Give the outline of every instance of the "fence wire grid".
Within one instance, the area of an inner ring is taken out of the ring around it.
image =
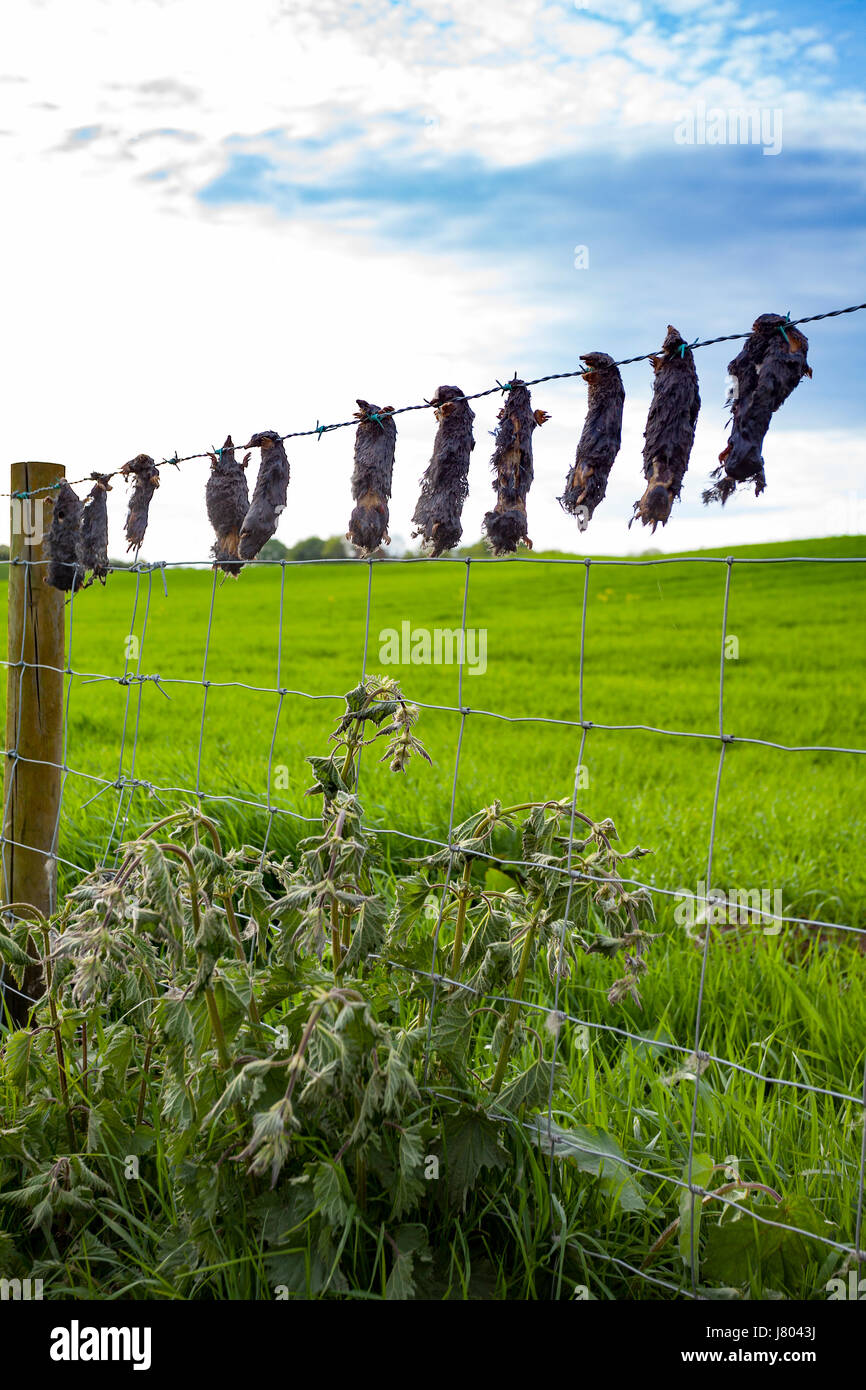
[[[547,1003],[477,989],[438,970],[440,935],[458,846],[452,842],[464,736],[468,719],[493,719],[508,724],[541,723],[581,729],[571,807],[566,868],[556,869],[569,878],[569,904],[576,881],[603,881],[603,877],[572,869],[579,772],[590,732],[639,730],[674,738],[708,740],[719,745],[706,858],[706,896],[691,894],[694,902],[717,903],[710,895],[718,814],[727,750],[735,743],[759,745],[787,753],[840,753],[862,758],[866,748],[817,744],[792,745],[733,734],[725,730],[725,652],[733,566],[777,564],[865,564],[866,557],[742,557],[688,556],[616,559],[527,556],[512,560],[489,557],[440,557],[438,563],[462,565],[465,570],[460,620],[464,654],[472,567],[480,564],[563,565],[583,568],[577,719],[569,720],[475,708],[464,704],[463,661],[457,663],[456,705],[432,704],[406,697],[414,706],[459,715],[446,841],[376,824],[374,833],[450,850],[436,918],[429,972],[375,955],[381,963],[429,981],[432,986],[425,1049],[425,1081],[427,1077],[435,1012],[441,987],[459,989],[490,1002],[519,1005],[523,1011],[555,1016],[546,1115],[550,1191],[554,1189],[557,1137],[553,1129],[555,1078],[560,1035],[565,1024],[645,1045],[648,1037],[617,1026],[561,1010],[559,972]],[[279,618],[276,644],[277,680],[275,687],[209,679],[208,673],[218,576],[214,568],[200,678],[169,677],[141,670],[156,574],[168,597],[167,569],[204,568],[204,560],[141,562],[116,572],[134,574],[135,586],[129,636],[134,637],[139,609],[143,606],[142,628],[134,659],[127,653],[122,676],[76,669],[73,665],[75,593],[70,593],[66,664],[62,668],[24,660],[27,628],[24,623],[19,659],[1,661],[11,675],[18,670],[19,700],[26,669],[62,672],[65,680],[63,762],[22,758],[17,743],[5,753],[10,774],[21,760],[61,770],[61,793],[52,854],[6,835],[11,774],[0,835],[4,870],[10,845],[41,854],[84,876],[93,871],[59,854],[63,799],[69,777],[80,778],[98,787],[80,811],[113,790],[118,798],[99,867],[116,866],[137,791],[155,797],[184,795],[199,802],[232,803],[267,813],[267,824],[261,854],[264,861],[275,818],[282,815],[317,826],[322,819],[272,803],[274,752],[286,698],[344,703],[344,695],[293,689],[283,685],[285,570],[304,565],[368,566],[361,680],[368,674],[374,569],[381,565],[431,563],[421,557],[254,561],[255,565],[281,568]],[[866,1261],[862,1238],[866,1173],[866,1056],[860,1094],[775,1075],[702,1049],[711,927],[706,923],[701,951],[697,1004],[691,1044],[654,1038],[652,1047],[684,1057],[694,1073],[686,1179],[639,1164],[622,1154],[615,1163],[661,1184],[691,1193],[689,1289],[599,1249],[593,1236],[582,1249],[584,1260],[611,1263],[648,1284],[690,1299],[701,1299],[694,1216],[695,1202],[706,1197],[742,1211],[761,1224],[793,1232],[856,1263]],[[716,564],[726,567],[721,616],[717,731],[692,731],[630,723],[608,724],[584,718],[584,675],[590,570],[616,566],[642,567],[672,564]],[[862,1123],[854,1245],[770,1218],[742,1205],[736,1196],[716,1193],[693,1181],[702,1072],[708,1063],[761,1081],[857,1107]],[[276,708],[268,755],[267,799],[263,801],[202,789],[202,764],[209,691],[218,687],[274,695]],[[167,685],[201,686],[202,692],[194,787],[158,784],[138,774],[139,740],[144,690],[151,683],[163,696]],[[126,689],[117,776],[104,778],[69,765],[69,711],[74,680],[115,683]],[[750,904],[749,915],[781,924],[866,936],[866,927],[774,913]],[[636,877],[621,880],[654,896],[682,898],[682,890],[654,885]],[[503,869],[530,867],[527,861],[478,850],[475,856]],[[521,1125],[539,1134],[545,1123],[543,1116],[524,1121],[495,1108],[490,1112],[504,1124]],[[0,961],[0,990],[38,1003],[13,985]],[[611,1152],[579,1145],[586,1155],[611,1162]],[[11,559],[1,563],[40,568],[48,561]]]

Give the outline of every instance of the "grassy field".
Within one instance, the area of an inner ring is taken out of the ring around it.
[[[323,752],[343,695],[362,674],[369,567],[331,564],[254,569],[216,588],[206,673],[209,686],[199,765],[205,647],[212,592],[210,573],[168,570],[166,598],[160,576],[121,572],[75,599],[72,617],[68,763],[61,853],[69,862],[89,867],[126,823],[142,823],[196,789],[234,841],[259,841],[268,826],[267,803],[293,814],[274,816],[270,846],[289,852],[317,807],[303,798],[312,778],[303,757]],[[694,891],[705,877],[719,740],[601,727],[629,723],[715,736],[718,732],[721,628],[727,566],[719,564],[622,565],[594,561],[590,565],[471,564],[466,623],[487,633],[487,670],[462,679],[466,717],[456,794],[456,819],[485,804],[568,796],[580,747],[580,643],[585,578],[588,582],[583,694],[585,787],[577,804],[595,819],[611,816],[626,847],[638,842],[654,852],[638,866],[644,882]],[[701,1080],[696,1143],[719,1162],[736,1154],[743,1178],[766,1183],[789,1198],[808,1197],[826,1220],[831,1240],[853,1239],[864,1116],[855,1100],[863,1088],[866,987],[857,938],[787,930],[771,937],[751,928],[713,938],[706,980],[701,1047],[715,1056]],[[576,1192],[567,1217],[587,1280],[598,1297],[635,1295],[635,1287],[606,1254],[638,1265],[675,1211],[688,1145],[694,1082],[677,1073],[684,1058],[664,1044],[692,1048],[702,953],[675,920],[673,899],[657,898],[661,940],[655,944],[641,1007],[609,1005],[610,964],[595,955],[560,995],[560,1007],[591,1027],[563,1029],[560,1046],[570,1076],[559,1115],[604,1126],[636,1164],[660,1176],[644,1180],[651,1208],[639,1218],[619,1210],[603,1228],[587,1229]],[[737,549],[732,571],[727,633],[738,640],[725,663],[724,729],[735,736],[794,746],[866,747],[866,565],[745,562],[751,557],[866,557],[866,538],[844,538]],[[863,758],[844,752],[791,751],[735,741],[726,752],[716,828],[713,887],[780,891],[785,914],[866,927]],[[398,675],[407,696],[427,706],[457,706],[458,680],[455,666],[381,666],[379,634],[408,620],[414,629],[458,627],[464,598],[465,563],[373,565],[367,669]],[[396,862],[447,833],[460,715],[452,710],[422,708],[417,730],[434,760],[395,778],[365,752],[360,793],[368,821],[415,838],[381,836]],[[532,1235],[524,1230],[525,1254],[497,1275],[499,1296],[534,1297]],[[809,1246],[797,1291],[816,1298],[842,1259],[836,1251]],[[213,1292],[226,1296],[255,1294],[259,1286],[253,1255],[248,1268],[215,1275]],[[140,655],[127,669],[162,678],[127,687],[93,676],[124,675],[128,634],[139,637]],[[78,774],[111,779],[121,772],[154,786],[123,795],[99,785]],[[652,1264],[657,1273],[678,1283],[683,1266],[669,1245]],[[542,1007],[551,1001],[551,982],[539,972],[528,993]],[[647,1039],[638,1043],[596,1025],[610,1024]],[[801,1082],[840,1094],[797,1090]]]
[[[75,672],[69,699],[68,764],[61,854],[86,867],[102,852],[117,818],[119,793],[77,774],[112,780],[121,772],[154,785],[161,800],[172,804],[181,789],[199,791],[238,838],[256,838],[266,829],[269,767],[271,805],[309,816],[307,754],[323,752],[343,695],[361,676],[369,573],[367,565],[313,565],[256,569],[217,586],[206,671],[210,685],[198,768],[211,579],[209,572],[169,570],[165,597],[160,576],[120,572],[74,599],[70,662]],[[466,626],[487,631],[487,670],[463,676],[465,723],[456,800],[457,819],[498,797],[507,802],[569,795],[580,744],[579,673],[584,567],[553,564],[472,564]],[[739,652],[725,663],[725,731],[787,745],[866,746],[866,565],[734,564],[727,629]],[[716,886],[781,889],[786,913],[864,925],[866,862],[858,850],[863,835],[862,760],[844,753],[796,752],[737,742],[726,753],[713,867]],[[588,588],[583,713],[593,726],[636,724],[714,735],[718,730],[720,638],[726,567],[718,564],[610,565],[592,562]],[[716,739],[670,738],[661,733],[593,727],[587,734],[580,805],[593,817],[613,817],[622,837],[655,850],[643,869],[659,887],[693,889],[704,876],[719,747]],[[449,665],[381,666],[379,634],[408,620],[414,629],[459,627],[466,577],[465,564],[374,565],[367,668],[398,675],[409,698],[432,705],[457,706],[457,668]],[[446,836],[460,715],[423,708],[419,727],[434,764],[413,766],[399,785],[369,756],[362,775],[367,819],[410,835]],[[736,557],[866,556],[866,539],[844,538],[740,549]],[[142,789],[124,793],[118,831],[131,800],[130,823],[148,819],[160,806]],[[271,845],[291,847],[304,825],[292,816],[277,815]],[[126,672],[162,678],[127,687],[94,677]],[[128,635],[139,638],[139,658],[126,661]],[[392,839],[394,854],[414,853],[411,841]],[[281,600],[283,609],[282,653],[277,674]],[[278,720],[278,684],[286,690]]]

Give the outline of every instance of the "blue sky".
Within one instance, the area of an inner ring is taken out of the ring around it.
[[[81,404],[84,368],[105,382],[102,405],[117,417],[96,448],[105,467],[144,448],[158,457],[205,447],[218,432],[302,428],[346,415],[356,394],[398,405],[429,396],[439,377],[478,390],[516,369],[526,377],[570,368],[590,348],[628,357],[658,346],[670,321],[690,338],[744,330],[764,310],[808,314],[863,300],[866,15],[852,0],[767,6],[731,0],[611,0],[599,6],[555,0],[342,4],[251,0],[240,19],[197,0],[82,0],[72,17],[59,0],[10,0],[2,21],[0,148],[8,190],[37,223],[40,208],[66,209],[65,249],[48,255],[25,215],[11,234],[24,285],[38,282],[58,332],[84,333],[89,346],[78,363],[26,326],[22,344],[65,371],[41,451],[89,460],[94,431]],[[766,452],[769,489],[760,500],[738,496],[721,517],[700,507],[699,492],[725,438],[725,365],[737,347],[704,349],[698,359],[704,405],[682,505],[654,544],[668,549],[866,528],[863,372],[866,312],[810,330],[814,381],[804,382],[774,421]],[[577,536],[554,502],[580,430],[582,386],[552,386],[538,397],[554,418],[538,442],[531,530],[540,544],[629,551],[645,541],[625,527],[638,486],[650,369],[626,368],[626,433],[607,499],[586,537]],[[285,538],[344,529],[347,434],[324,441],[314,457],[299,448]],[[398,452],[393,531],[406,539],[417,477],[429,453],[429,421],[406,416]],[[175,503],[159,538],[165,554],[207,543],[198,476],[172,479]],[[479,417],[466,530],[475,534],[488,497],[486,418]],[[18,342],[7,372],[21,377],[22,422],[7,434],[10,448],[24,450],[34,416]],[[817,512],[808,493],[817,457],[837,488],[834,503]],[[230,362],[216,324],[230,316],[239,329]],[[757,143],[742,143],[736,112],[754,115]],[[119,307],[136,327],[112,350]],[[575,268],[575,248],[587,247],[588,268]],[[701,141],[714,120],[722,143]]]

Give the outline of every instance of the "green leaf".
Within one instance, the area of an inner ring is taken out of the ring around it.
[[[422,1174],[425,1159],[422,1130],[420,1125],[403,1131],[399,1138],[399,1156],[398,1171],[391,1192],[394,1218],[399,1218],[415,1208],[424,1192],[425,1186]]]
[[[582,1172],[597,1177],[602,1188],[624,1211],[643,1212],[647,1205],[642,1189],[626,1163],[623,1151],[612,1137],[602,1130],[582,1125],[573,1125],[566,1129],[552,1122],[549,1127],[546,1116],[534,1116],[532,1135],[543,1151],[558,1159],[571,1161]]]
[[[371,954],[380,953],[385,942],[388,907],[384,900],[377,895],[365,898],[359,911],[353,916],[350,945],[343,960],[343,969],[348,971],[360,962],[364,962]]]
[[[455,1114],[446,1116],[443,1127],[448,1200],[451,1204],[465,1207],[466,1197],[483,1169],[505,1169],[507,1156],[500,1143],[499,1127],[480,1109],[463,1107]]]
[[[310,788],[308,794],[317,793],[323,793],[327,801],[332,801],[340,790],[344,792],[349,790],[338,769],[333,755],[327,757],[317,756],[309,756],[305,760],[312,767],[316,782],[314,787]]]
[[[16,978],[18,978],[18,971],[33,965],[34,958],[7,934],[0,931],[0,958],[15,970]]]
[[[264,1088],[263,1077],[273,1068],[286,1066],[280,1058],[274,1059],[263,1059],[248,1063],[231,1079],[214,1105],[202,1121],[203,1129],[218,1120],[226,1110],[237,1104],[244,1104],[251,1109],[262,1095]]]
[[[265,1016],[278,1004],[293,994],[298,988],[297,976],[294,970],[285,964],[271,964],[267,971],[258,976],[258,989],[257,996],[261,1015]],[[286,1018],[280,1018],[276,1022],[287,1023]]]
[[[118,1157],[124,1157],[129,1151],[130,1132],[120,1118],[116,1104],[109,1101],[101,1101],[97,1104],[90,1106],[87,1113],[87,1148],[90,1153],[99,1153],[106,1152]]]
[[[394,1262],[386,1284],[385,1297],[386,1301],[403,1301],[412,1299],[416,1293],[415,1276],[415,1259],[431,1261],[426,1229],[421,1224],[412,1224],[398,1227],[394,1237],[396,1248]]]
[[[678,1247],[681,1258],[687,1264],[691,1264],[692,1236],[692,1222],[694,1218],[694,1248],[697,1261],[699,1249],[699,1240],[702,1205],[701,1195],[695,1195],[686,1187],[680,1189],[679,1204],[679,1220]],[[692,1186],[710,1189],[714,1163],[711,1155],[703,1153],[693,1155],[692,1172]],[[687,1162],[683,1170],[683,1178],[687,1183],[689,1179],[689,1168]]]
[[[390,1047],[384,1063],[384,1069],[386,1081],[382,1102],[383,1111],[390,1115],[397,1114],[407,1103],[415,1101],[418,1097],[418,1089],[409,1066],[399,1047]]]
[[[817,1235],[825,1234],[831,1226],[805,1197],[790,1197],[777,1204],[746,1199],[742,1204],[746,1211],[736,1213],[729,1207],[719,1221],[708,1228],[702,1275],[704,1279],[731,1285],[742,1285],[759,1272],[764,1282],[796,1288],[802,1280],[803,1270],[819,1258],[817,1245],[791,1227],[797,1227]],[[748,1212],[754,1212],[767,1219],[759,1222]]]
[[[4,1045],[6,1057],[6,1073],[13,1087],[20,1092],[25,1092],[31,1063],[31,1052],[35,1035],[28,1030],[19,1030],[7,1035]]]
[[[178,904],[177,891],[173,882],[165,855],[156,842],[151,839],[141,843],[138,851],[143,867],[142,894],[147,903],[161,911],[165,918],[179,933],[183,933],[184,923],[183,914]]]
[[[115,1024],[106,1030],[104,1045],[100,1052],[102,1065],[117,1086],[123,1085],[131,1059],[136,1037],[134,1028],[121,1024]]]
[[[525,1072],[521,1073],[493,1099],[493,1104],[507,1111],[514,1113],[523,1108],[535,1109],[547,1104],[550,1087],[550,1064],[543,1061],[535,1061]]]
[[[240,899],[241,913],[251,918],[259,928],[260,933],[266,933],[272,913],[272,900],[265,888],[262,874],[258,872],[253,872],[246,877]]]
[[[424,913],[426,901],[432,890],[431,885],[424,873],[416,872],[401,879],[397,884],[396,901],[392,911],[389,929],[389,944],[402,942],[408,931]]]
[[[194,1028],[189,1006],[185,1000],[162,998],[157,1010],[157,1020],[166,1040],[178,1043],[183,1046],[194,1046],[195,1040]]]
[[[227,861],[210,846],[201,842],[194,845],[189,852],[193,863],[200,886],[209,891],[217,878],[231,874],[231,868]]]
[[[347,1176],[341,1165],[324,1162],[315,1166],[313,1177],[313,1190],[316,1202],[320,1208],[325,1219],[332,1227],[342,1229],[350,1218],[353,1208],[353,1199]]]
[[[448,1062],[461,1063],[464,1058],[471,1028],[472,1016],[465,994],[461,993],[439,1006],[437,1010],[431,1036],[431,1047],[437,1057]]]

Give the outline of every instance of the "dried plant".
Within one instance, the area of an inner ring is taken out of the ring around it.
[[[78,560],[83,569],[92,573],[88,585],[96,578],[103,585],[109,570],[108,544],[107,492],[111,490],[109,475],[94,473],[90,475],[95,484],[84,503],[78,540]]]
[[[249,495],[245,471],[250,455],[246,454],[242,461],[238,463],[231,435],[228,435],[222,448],[211,453],[211,472],[206,485],[206,505],[208,517],[217,537],[212,548],[215,564],[229,574],[237,574],[242,567],[237,555],[241,530],[249,509]]]
[[[119,472],[133,483],[125,525],[125,532],[128,543],[128,549],[138,552],[142,544],[148,523],[149,506],[155,491],[160,485],[159,471],[152,457],[145,454],[140,454],[123,465]]]
[[[731,362],[728,369],[732,378],[732,427],[729,442],[719,457],[720,466],[713,471],[714,485],[703,492],[704,504],[719,500],[724,504],[738,486],[753,480],[756,497],[766,486],[762,453],[763,442],[774,414],[805,376],[812,377],[812,372],[807,362],[808,340],[798,329],[787,325],[787,318],[768,312],[758,317],[742,350]]]
[[[633,522],[638,516],[644,526],[651,525],[654,533],[659,523],[666,524],[675,501],[679,498],[693,445],[700,404],[698,380],[692,351],[676,329],[669,325],[661,352],[651,358],[654,373],[653,394],[645,432],[644,471],[647,485],[641,498],[634,505]]]
[[[473,429],[474,413],[460,388],[446,385],[438,387],[431,400],[435,405],[435,414],[438,424],[430,463],[421,481],[421,492],[413,518],[413,537],[421,536],[423,551],[433,558],[457,546],[462,536],[461,514],[468,491],[468,472],[471,453],[474,447]]]
[[[532,435],[536,427],[551,417],[542,410],[532,411],[530,393],[526,385],[515,376],[509,384],[507,397],[498,417],[500,422],[495,432],[495,447],[491,462],[495,477],[494,486],[497,498],[494,510],[485,514],[483,526],[492,553],[497,556],[515,552],[521,544],[532,549],[527,529],[526,498],[533,479]]]
[[[84,572],[78,558],[78,540],[83,504],[69,484],[64,479],[55,493],[51,522],[46,541],[49,559],[45,579],[46,584],[63,591],[78,591],[83,584]]]
[[[371,555],[383,545],[391,544],[388,533],[389,507],[397,433],[391,406],[383,409],[359,398],[356,402],[360,408],[354,415],[359,421],[355,436],[352,496],[356,504],[351,515],[347,537],[363,556]]]
[[[621,445],[622,422],[625,393],[620,373],[612,358],[606,353],[592,352],[581,356],[581,361],[588,365],[582,376],[588,387],[587,414],[577,448],[575,462],[566,479],[566,488],[563,496],[558,499],[564,510],[580,518],[582,530],[604,497],[610,472]]]
[[[252,500],[241,526],[237,552],[240,559],[246,561],[254,559],[265,544],[275,533],[280,515],[285,510],[290,473],[290,467],[281,438],[276,432],[268,430],[253,434],[245,448],[261,448],[261,460]]]

